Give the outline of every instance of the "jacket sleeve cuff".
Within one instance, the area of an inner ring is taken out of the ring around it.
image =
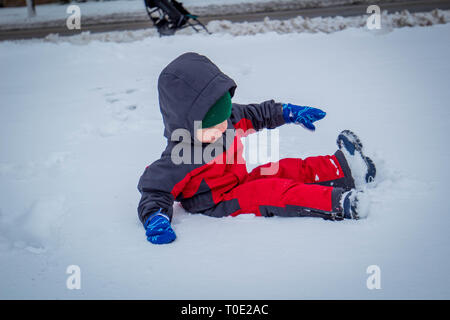
[[[283,115],[283,103],[275,103],[274,105],[276,109],[274,119],[273,119],[275,123],[273,124],[277,127],[287,123],[286,122]]]

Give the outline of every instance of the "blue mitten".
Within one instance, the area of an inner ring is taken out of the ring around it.
[[[325,118],[326,112],[316,108],[305,106],[299,106],[291,104],[283,104],[283,116],[286,123],[292,123],[299,124],[309,130],[314,131],[315,127],[312,123],[320,119]]]
[[[171,226],[168,215],[166,215],[159,209],[158,211],[150,215],[146,221],[145,225],[147,240],[154,244],[164,244],[169,243],[175,240],[176,236]]]

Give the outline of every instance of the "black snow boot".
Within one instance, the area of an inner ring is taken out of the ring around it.
[[[374,162],[368,157],[364,155],[363,150],[363,146],[360,140],[355,133],[349,130],[343,130],[338,136],[337,141],[337,145],[344,155],[351,172],[356,188],[362,187],[364,184],[369,183],[373,181],[376,175],[376,168]]]
[[[341,201],[340,200],[342,210],[342,214],[344,219],[359,219],[368,217],[370,201],[365,195],[364,191],[358,191],[353,189],[342,194]]]

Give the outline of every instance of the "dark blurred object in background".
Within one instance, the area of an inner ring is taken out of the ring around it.
[[[201,22],[197,20],[197,16],[191,14],[183,7],[182,3],[172,0],[144,0],[147,12],[151,20],[161,36],[172,35],[178,30],[191,26],[195,31],[200,32],[195,26],[200,25],[208,34],[209,32]],[[195,21],[194,25],[190,21],[191,19]]]

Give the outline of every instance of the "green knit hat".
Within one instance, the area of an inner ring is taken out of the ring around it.
[[[228,91],[220,98],[215,103],[208,111],[204,117],[202,121],[202,128],[208,128],[216,125],[222,122],[230,117],[232,108],[231,97],[230,93]]]

